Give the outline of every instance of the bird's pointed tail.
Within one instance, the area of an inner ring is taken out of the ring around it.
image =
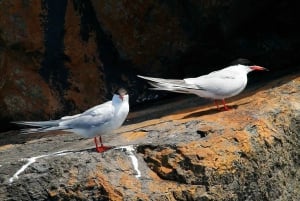
[[[187,84],[184,80],[172,79],[153,78],[153,77],[142,76],[139,75],[137,76],[148,81],[148,83],[154,88],[149,88],[152,90],[160,90],[173,92],[180,93],[184,93],[189,94],[194,92],[191,91],[196,90],[201,90],[201,87],[191,84]]]
[[[166,91],[174,92],[179,93],[188,93],[186,94],[190,93],[190,92],[180,87],[173,85],[167,85],[159,83],[151,82],[148,83],[154,88],[148,88],[151,90]]]
[[[12,123],[22,125],[37,127],[43,127],[58,126],[59,124],[60,123],[56,120],[51,120],[49,121],[14,121],[10,123]]]
[[[50,131],[57,130],[64,130],[68,128],[59,125],[59,121],[57,120],[52,120],[48,121],[14,121],[10,123],[21,125],[34,127],[36,128],[27,128],[21,129],[21,133],[23,134],[38,133]]]

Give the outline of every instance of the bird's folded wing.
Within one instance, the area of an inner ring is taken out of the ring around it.
[[[198,78],[218,78],[223,79],[221,78],[228,79],[234,79],[236,76],[236,72],[227,68],[223,69],[215,71],[214,71],[206,75],[201,76]]]
[[[101,111],[105,112],[111,110],[112,108],[111,109],[112,105],[112,101],[108,101],[104,103],[103,104],[97,105],[83,112],[82,114],[87,114],[100,112],[101,114]]]
[[[210,73],[209,74],[193,78],[188,78],[184,79],[185,82],[191,84],[195,84],[200,85],[204,82],[209,82],[209,80],[213,80],[215,79],[220,81],[224,81],[229,80],[236,79],[236,75],[230,71],[214,71]]]
[[[114,115],[114,107],[110,104],[109,104],[105,107],[94,107],[94,109],[93,110],[89,110],[83,113],[79,116],[75,118],[71,119],[67,119],[59,123],[60,126],[71,128],[69,129],[76,128],[89,128],[97,126],[99,126],[108,122],[111,121]]]
[[[236,85],[240,83],[238,82],[236,82],[236,77],[232,75],[211,76],[207,75],[206,76],[202,76],[198,78],[194,78],[186,79],[186,82],[197,85],[200,88],[204,91],[208,91],[213,93],[216,94],[223,94],[228,92],[226,91],[236,88],[235,84]]]
[[[67,116],[61,117],[60,121],[61,120],[72,119],[77,117],[81,115],[82,114],[77,114],[75,115]]]

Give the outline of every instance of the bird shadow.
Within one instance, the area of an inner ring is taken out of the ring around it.
[[[183,117],[183,119],[185,119],[199,117],[207,115],[210,115],[222,112],[226,112],[228,111],[223,108],[225,107],[221,107],[219,108],[221,109],[213,108],[206,110],[195,112],[189,114]],[[238,109],[239,106],[248,104],[249,103],[251,102],[249,100],[248,102],[242,103],[240,104],[228,105],[229,109],[230,112],[230,110],[234,110]]]
[[[76,150],[69,151],[75,153],[80,153],[84,152],[93,153],[97,152],[95,148],[93,147],[89,148],[85,148]]]
[[[48,134],[47,133],[35,134],[21,134],[21,131],[19,130],[11,130],[13,131],[4,132],[0,133],[0,146],[2,146],[10,144],[24,144],[28,141],[38,139],[40,139],[48,136]]]

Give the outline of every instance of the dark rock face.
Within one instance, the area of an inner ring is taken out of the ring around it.
[[[178,78],[200,75],[223,67],[233,60],[242,57],[249,59],[260,65],[268,67],[279,75],[286,71],[296,70],[290,66],[298,66],[299,44],[299,32],[296,28],[299,23],[298,1],[281,2],[276,4],[268,0],[253,3],[249,0],[243,1],[169,1],[159,2],[150,0],[137,2],[130,2],[125,0],[117,1],[74,0],[16,1],[2,0],[0,6],[0,117],[3,121],[26,119],[53,119],[63,115],[77,113],[111,98],[111,93],[120,85],[124,85],[130,89],[132,108],[148,100],[165,97],[165,93],[154,93],[146,90],[147,86],[145,82],[137,78],[137,74]],[[262,79],[263,75],[258,77],[255,81]]]
[[[99,155],[92,147],[92,139],[84,139],[73,134],[58,133],[50,133],[27,135],[21,141],[17,132],[0,133],[0,200],[12,200],[241,200],[300,200],[299,182],[300,130],[300,82],[299,74],[277,80],[263,86],[258,90],[249,90],[236,100],[228,104],[233,108],[229,111],[220,112],[210,105],[192,108],[188,106],[200,98],[194,97],[170,105],[167,104],[157,108],[142,111],[141,115],[150,117],[154,110],[164,111],[177,110],[176,105],[186,105],[186,109],[177,111],[159,118],[128,125],[121,128],[116,132],[117,135],[104,136],[105,143],[116,147]],[[133,117],[137,119],[138,115],[132,114],[129,120]]]

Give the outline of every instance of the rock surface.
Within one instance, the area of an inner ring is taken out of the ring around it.
[[[229,105],[233,108],[229,111],[218,111],[211,105],[192,107],[200,98],[187,96],[183,100],[130,114],[127,124],[117,131],[118,135],[104,136],[105,143],[116,148],[101,154],[97,153],[92,146],[92,139],[83,139],[73,134],[59,133],[50,133],[27,135],[21,135],[16,132],[0,133],[0,200],[158,200],[300,200],[300,162],[300,74],[296,74],[250,89],[235,99],[231,99]],[[132,123],[141,116],[146,115],[150,120]],[[150,119],[158,111],[163,117]],[[184,105],[185,109],[178,108]]]

